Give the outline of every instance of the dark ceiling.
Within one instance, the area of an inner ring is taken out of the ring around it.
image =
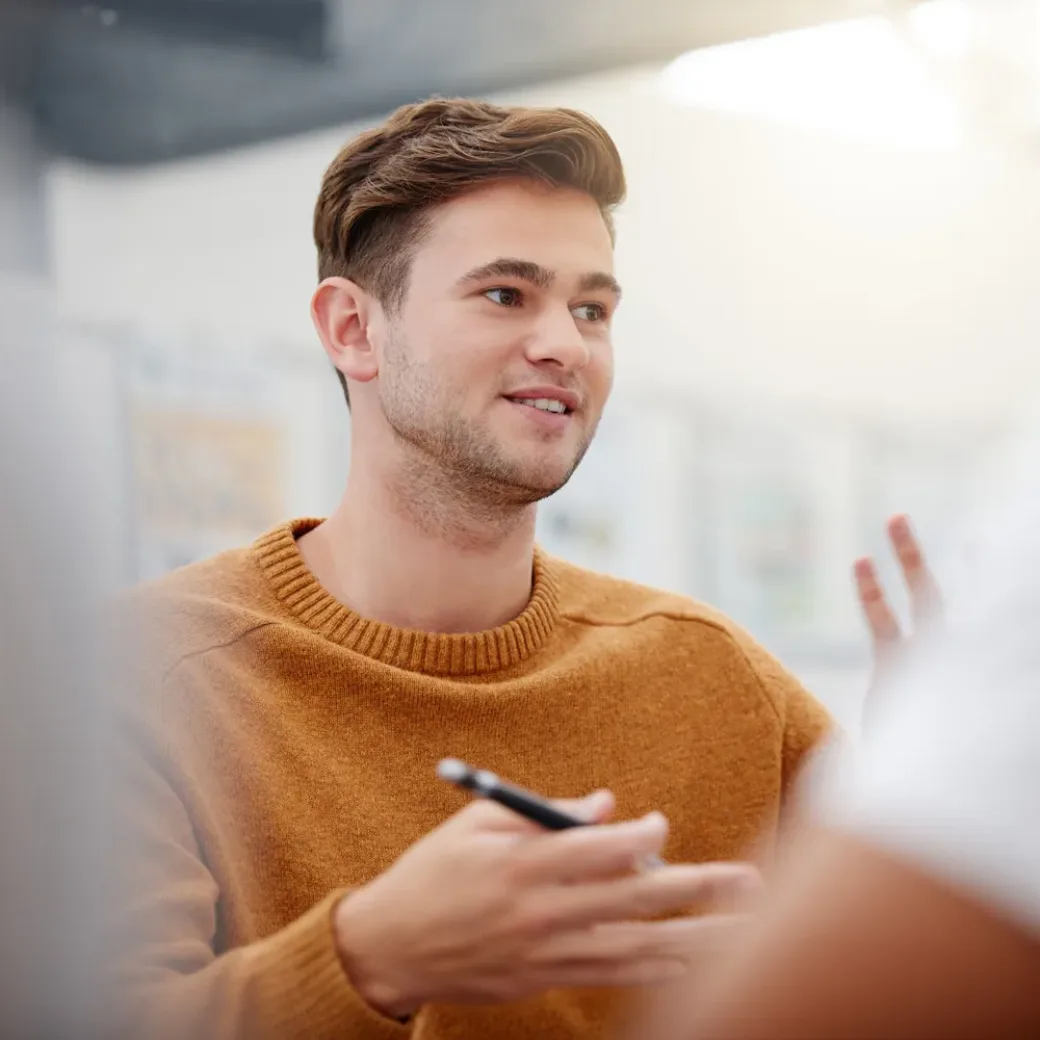
[[[401,103],[433,94],[482,95],[512,87],[667,58],[689,49],[862,13],[874,6],[863,0],[500,0],[115,0],[97,5],[65,0],[8,1],[0,6],[0,75],[7,91],[30,112],[49,152],[103,165],[139,165],[215,151],[375,116]]]

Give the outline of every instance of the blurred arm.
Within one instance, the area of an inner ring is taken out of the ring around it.
[[[938,1037],[1021,1037],[1040,1034],[1040,940],[1006,918],[895,857],[836,831],[816,831],[806,838],[763,919],[756,926],[753,937],[696,990],[663,996],[653,1024],[638,1033],[645,1040],[824,1040],[856,1037],[880,1040],[934,1040]]]

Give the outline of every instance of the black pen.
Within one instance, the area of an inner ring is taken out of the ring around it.
[[[549,830],[556,831],[591,825],[589,823],[558,809],[541,797],[514,785],[505,782],[492,772],[472,767],[457,759],[445,758],[438,764],[437,773],[440,778],[462,788],[475,796],[485,798],[500,804],[521,816]],[[662,860],[655,856],[647,859],[643,865],[649,868],[656,868],[664,865]]]

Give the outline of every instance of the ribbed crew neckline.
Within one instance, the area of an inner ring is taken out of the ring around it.
[[[409,671],[440,675],[474,675],[504,669],[521,663],[544,646],[552,634],[559,615],[559,582],[548,557],[537,547],[533,559],[533,586],[530,600],[520,616],[496,628],[477,633],[457,634],[437,634],[397,628],[359,615],[333,597],[317,579],[304,560],[297,543],[298,537],[319,525],[323,521],[309,517],[284,523],[258,538],[251,548],[258,566],[281,603],[304,625],[335,643],[370,658]]]

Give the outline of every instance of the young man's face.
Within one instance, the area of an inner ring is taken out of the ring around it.
[[[502,501],[534,502],[554,492],[568,480],[592,440],[612,384],[613,364],[610,325],[618,300],[611,239],[596,202],[581,192],[510,181],[492,183],[438,207],[413,257],[405,299],[385,326],[379,351],[378,394],[384,416],[396,434],[474,490]]]

